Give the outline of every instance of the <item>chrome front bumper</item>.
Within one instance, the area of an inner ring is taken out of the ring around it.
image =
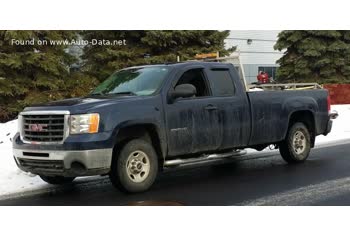
[[[74,151],[30,150],[13,149],[13,152],[16,163],[21,170],[39,175],[72,177],[83,176],[100,175],[108,173],[110,171],[113,149],[96,149],[90,150]]]

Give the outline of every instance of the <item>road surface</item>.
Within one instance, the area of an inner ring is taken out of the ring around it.
[[[308,160],[304,164],[294,165],[288,165],[283,161],[278,153],[223,165],[200,167],[190,169],[171,171],[160,175],[152,188],[148,192],[130,195],[122,193],[112,187],[107,177],[101,177],[85,183],[78,183],[30,196],[4,200],[0,201],[0,205],[62,205],[66,206],[77,205],[202,205],[350,205],[350,143],[344,143],[337,145],[313,149]]]

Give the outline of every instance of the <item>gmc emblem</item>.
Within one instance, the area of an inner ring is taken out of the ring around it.
[[[43,132],[47,131],[47,124],[29,124],[29,127],[30,131],[37,132]]]

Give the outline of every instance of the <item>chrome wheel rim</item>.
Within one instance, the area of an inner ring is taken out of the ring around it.
[[[132,182],[138,183],[142,182],[148,177],[150,170],[150,163],[149,158],[145,152],[138,150],[133,152],[129,155],[126,165],[127,174],[129,178]]]
[[[299,131],[296,131],[293,137],[293,148],[296,154],[301,154],[305,151],[306,147],[306,138],[303,132]]]

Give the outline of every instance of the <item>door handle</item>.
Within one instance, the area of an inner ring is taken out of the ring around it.
[[[206,110],[208,111],[217,110],[217,107],[213,105],[210,104],[206,106],[205,109]]]

